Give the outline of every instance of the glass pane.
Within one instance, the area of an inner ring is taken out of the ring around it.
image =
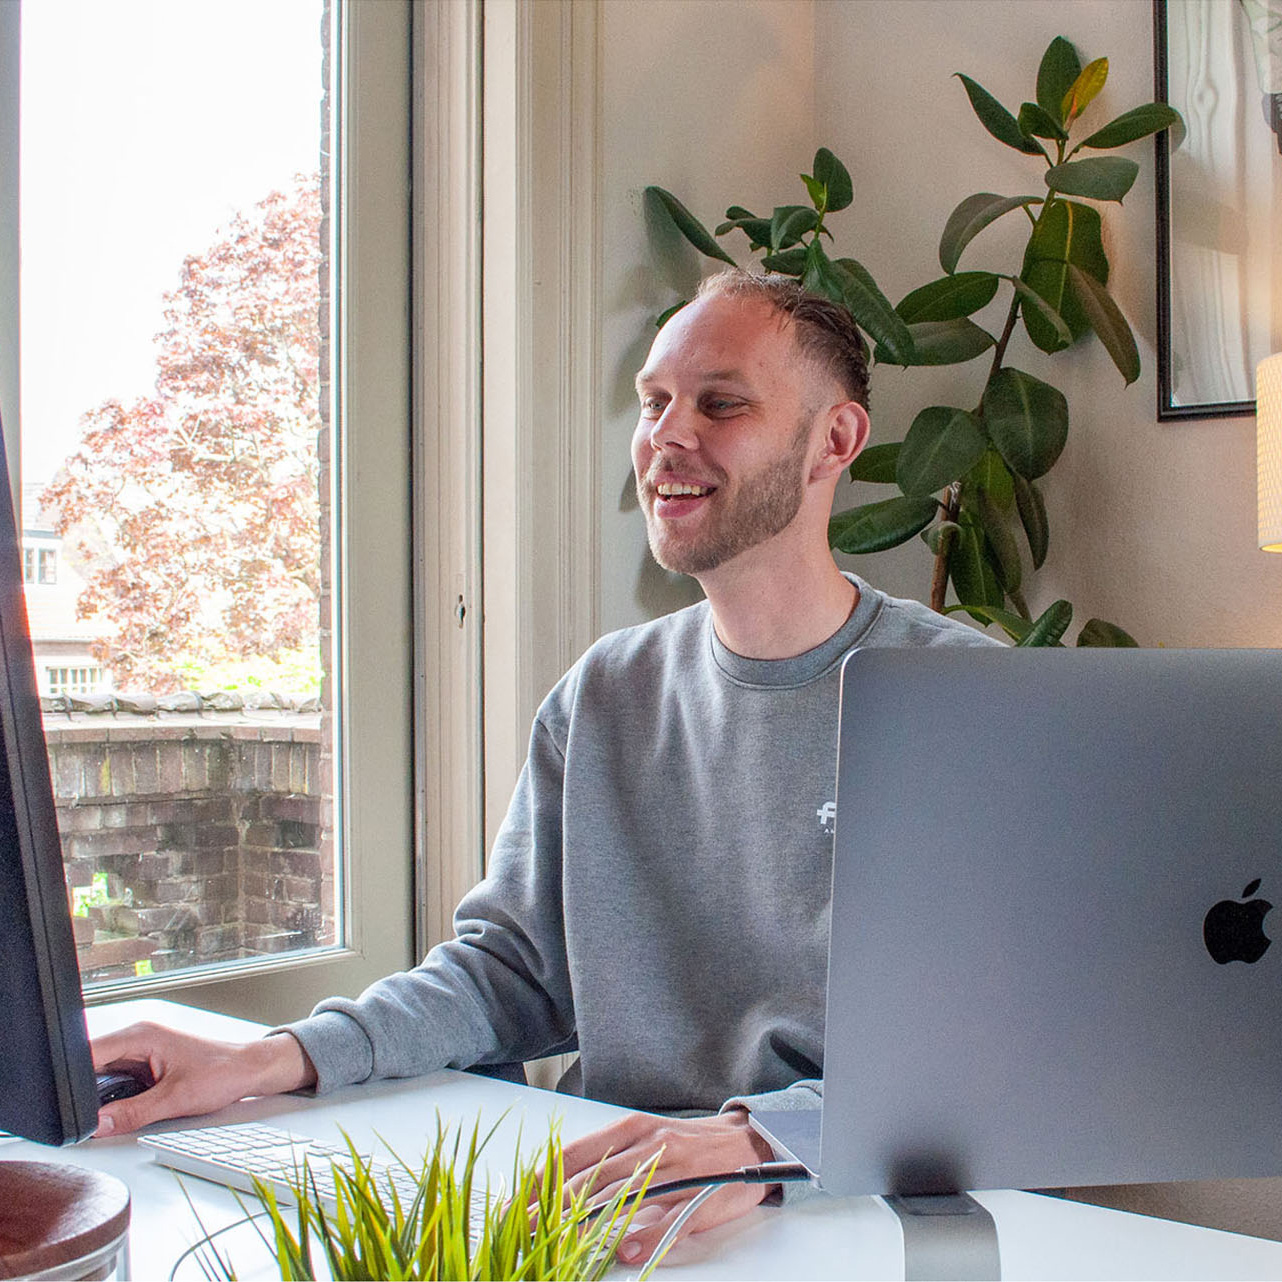
[[[333,724],[328,711],[329,498],[328,247],[327,6],[319,0],[70,0],[23,5],[21,158],[22,514],[26,592],[82,971],[89,986],[334,945],[337,939]]]

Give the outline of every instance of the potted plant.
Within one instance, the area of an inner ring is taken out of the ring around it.
[[[345,1136],[351,1161],[334,1163],[332,1171],[336,1197],[331,1208],[320,1194],[315,1171],[304,1162],[286,1182],[291,1192],[284,1204],[271,1187],[256,1181],[257,1211],[246,1210],[282,1279],[471,1279],[576,1280],[601,1278],[613,1264],[618,1241],[626,1232],[650,1182],[654,1166],[643,1167],[600,1206],[594,1206],[591,1182],[571,1193],[566,1187],[561,1143],[555,1122],[533,1157],[517,1151],[508,1178],[496,1187],[483,1177],[481,1159],[496,1127],[482,1135],[479,1119],[465,1138],[464,1127],[447,1128],[438,1115],[435,1139],[419,1167],[395,1159],[395,1164],[415,1178],[409,1195],[375,1172],[372,1162]],[[202,1226],[206,1238],[195,1248],[205,1276],[237,1277],[232,1259]],[[638,1277],[649,1277],[653,1261]]]
[[[956,405],[931,405],[918,412],[902,441],[869,447],[851,466],[852,479],[895,486],[898,494],[833,515],[829,532],[831,546],[851,555],[881,551],[920,535],[935,556],[929,603],[939,611],[963,609],[984,623],[997,623],[1020,645],[1059,645],[1073,617],[1070,603],[1059,600],[1033,620],[1025,600],[1025,549],[1034,571],[1042,566],[1050,543],[1047,514],[1039,483],[1058,458],[1068,436],[1068,401],[1052,384],[1007,363],[1008,343],[1020,323],[1037,349],[1052,355],[1095,333],[1128,385],[1138,377],[1141,363],[1130,327],[1107,289],[1110,268],[1095,202],[1121,202],[1139,174],[1136,161],[1108,153],[1180,123],[1180,115],[1164,103],[1146,102],[1085,133],[1080,120],[1107,80],[1108,60],[1102,57],[1083,65],[1072,43],[1057,36],[1040,60],[1034,97],[1012,113],[971,77],[958,74],[974,114],[992,137],[1040,165],[1043,190],[1013,196],[981,191],[961,200],[946,222],[939,244],[940,275],[891,306],[867,269],[854,259],[829,255],[827,217],[853,203],[851,175],[829,149],[818,149],[810,174],[801,175],[810,203],[776,207],[768,218],[732,204],[714,235],[669,191],[647,188],[686,239],[705,255],[734,264],[716,238],[741,231],[764,269],[797,277],[806,287],[844,305],[871,341],[876,361],[908,366],[964,364],[983,358],[987,367],[976,392],[959,386]],[[960,269],[962,255],[975,237],[1000,218],[1021,213],[1030,225],[1020,261],[1009,273]],[[1092,618],[1078,634],[1078,645],[1135,645],[1135,640],[1115,624]],[[1005,288],[1011,292],[1002,327],[995,334],[972,319]],[[957,604],[945,605],[950,583]]]

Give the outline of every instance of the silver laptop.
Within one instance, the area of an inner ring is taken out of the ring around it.
[[[843,671],[823,1107],[821,1113],[755,1114],[754,1123],[836,1194],[913,1193],[1282,1174],[1282,942],[1270,947],[1269,931],[1282,936],[1282,852],[1282,651],[968,650],[855,651]]]

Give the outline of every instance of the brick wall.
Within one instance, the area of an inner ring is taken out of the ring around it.
[[[267,725],[237,720],[187,719],[185,723],[131,724],[125,719],[46,720],[45,729],[69,887],[91,902],[75,922],[82,977],[87,982],[135,975],[140,961],[159,971],[334,942],[334,882],[331,851],[322,823],[321,732],[316,715],[284,714]]]

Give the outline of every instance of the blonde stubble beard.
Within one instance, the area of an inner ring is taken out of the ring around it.
[[[653,514],[654,486],[663,473],[651,468],[644,480],[637,478],[638,498],[645,518],[651,555],[664,569],[692,576],[708,573],[786,529],[798,514],[806,491],[802,465],[808,452],[813,415],[806,415],[784,455],[743,480],[733,506],[719,508],[713,528],[695,543],[663,547],[661,523]]]

